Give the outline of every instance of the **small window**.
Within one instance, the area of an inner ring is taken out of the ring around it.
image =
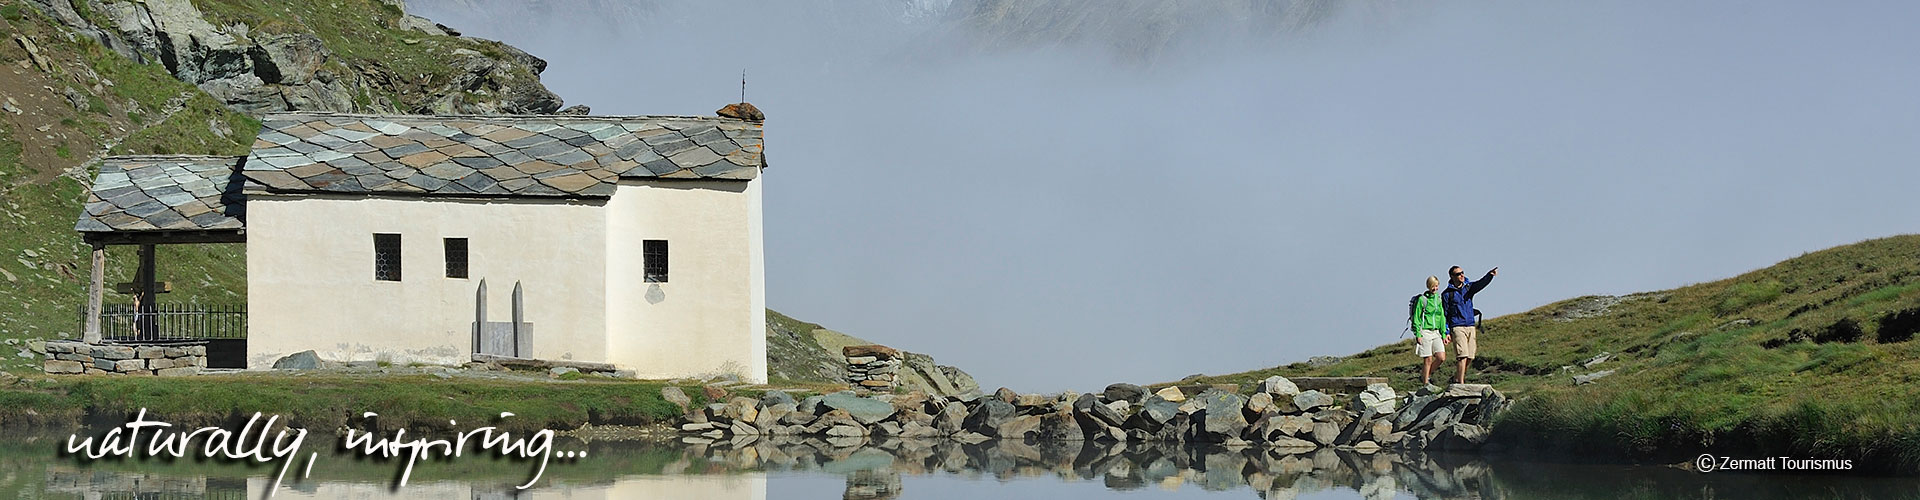
[[[664,240],[643,240],[644,271],[644,282],[655,283],[663,283],[668,281],[668,242]]]
[[[374,234],[375,266],[375,279],[381,281],[401,281],[401,234]]]
[[[446,269],[446,277],[451,278],[468,278],[469,269],[468,260],[468,238],[444,238],[444,246]]]

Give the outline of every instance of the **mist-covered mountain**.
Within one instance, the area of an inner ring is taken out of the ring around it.
[[[871,34],[905,34],[920,55],[1031,50],[1059,46],[1083,46],[1104,49],[1117,59],[1149,63],[1178,44],[1223,38],[1270,42],[1342,22],[1390,24],[1406,16],[1412,8],[1401,0],[1244,0],[1193,2],[1173,0],[932,0],[838,1],[808,2],[806,12],[787,22],[814,29]],[[413,0],[409,5],[455,26],[487,26],[496,33],[552,33],[555,29],[600,30],[618,33],[686,23],[711,23],[712,1],[696,6],[653,0],[628,1],[606,0]],[[777,8],[753,2],[735,2],[731,7],[743,11]],[[751,36],[742,26],[713,25],[714,36],[725,36],[730,29]]]

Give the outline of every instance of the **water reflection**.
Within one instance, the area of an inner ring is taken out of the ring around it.
[[[894,498],[900,494],[898,475],[952,474],[1001,480],[1068,477],[1100,482],[1111,490],[1176,489],[1189,485],[1209,491],[1253,490],[1263,498],[1288,498],[1328,490],[1352,490],[1367,499],[1388,499],[1404,491],[1420,498],[1449,499],[1501,498],[1489,479],[1491,469],[1482,459],[1470,456],[1415,453],[1366,453],[1328,449],[1287,450],[1259,447],[1230,448],[1169,443],[1031,443],[1000,441],[966,444],[943,440],[885,440],[851,445],[831,439],[778,436],[741,442],[689,443],[688,454],[737,467],[849,474],[846,499]]]
[[[397,463],[344,456],[322,457],[309,480],[290,480],[273,498],[316,499],[424,498],[503,499],[695,498],[742,499],[794,496],[794,485],[809,477],[844,479],[843,499],[874,500],[926,496],[936,491],[913,492],[918,477],[955,477],[967,496],[990,496],[1017,489],[1022,484],[1072,479],[1075,497],[1101,497],[1134,490],[1238,492],[1241,497],[1292,498],[1301,496],[1378,499],[1410,496],[1424,499],[1803,498],[1920,498],[1920,479],[1701,473],[1642,466],[1555,465],[1441,453],[1365,453],[1324,449],[1288,451],[1257,447],[1230,448],[1160,443],[1055,443],[989,442],[969,445],[945,440],[880,440],[778,437],[724,442],[570,442],[561,449],[587,449],[592,459],[550,466],[540,483],[527,491],[512,487],[527,478],[526,463],[470,458],[420,464],[407,488],[391,488]],[[53,455],[53,440],[0,439],[0,498],[115,499],[262,499],[274,470],[231,463],[190,461],[85,463]]]

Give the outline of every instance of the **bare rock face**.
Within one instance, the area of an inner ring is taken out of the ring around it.
[[[395,22],[405,28],[413,27],[423,36],[452,37],[460,47],[442,55],[452,73],[426,78],[417,74],[401,74],[380,64],[363,64],[339,58],[320,37],[310,33],[259,33],[243,24],[216,26],[188,0],[82,0],[96,16],[80,16],[68,0],[25,0],[58,22],[139,63],[161,62],[174,77],[197,86],[236,111],[255,115],[279,111],[310,111],[388,113],[546,114],[562,108],[563,101],[540,83],[538,76],[547,62],[503,43],[465,37],[417,16],[404,15]],[[418,51],[440,50],[421,44]],[[395,44],[416,42],[392,40]]]

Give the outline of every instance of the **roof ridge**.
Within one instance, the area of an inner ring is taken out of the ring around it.
[[[557,121],[601,121],[624,120],[686,120],[719,121],[758,123],[740,119],[721,116],[679,115],[489,115],[467,114],[440,114],[428,115],[394,114],[342,113],[319,111],[287,111],[262,114],[262,119],[312,117],[327,118],[325,117],[395,120],[419,119],[426,120],[468,120],[513,121],[548,120]]]

